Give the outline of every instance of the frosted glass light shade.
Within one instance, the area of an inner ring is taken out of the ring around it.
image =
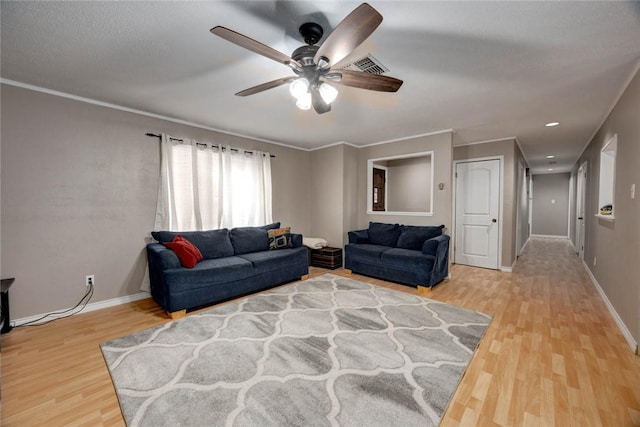
[[[319,87],[319,92],[322,98],[326,104],[330,104],[334,101],[338,94],[338,90],[332,86],[326,83],[322,83]]]
[[[306,78],[299,78],[295,80],[290,84],[290,92],[295,98],[299,98],[308,92],[309,82]]]
[[[312,98],[310,93],[307,92],[300,96],[297,101],[296,104],[297,107],[303,110],[308,110],[311,108],[312,102]]]

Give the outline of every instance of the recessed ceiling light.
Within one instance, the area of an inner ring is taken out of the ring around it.
[[[544,157],[548,158],[546,159],[552,159],[556,157],[553,155],[548,155]]]
[[[553,170],[553,168],[549,168],[546,170],[551,171]]]
[[[545,124],[546,127],[551,127],[558,126],[559,124],[559,122],[550,122]]]

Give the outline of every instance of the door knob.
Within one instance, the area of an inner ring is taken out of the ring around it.
[[[580,220],[583,220],[583,217],[579,217],[576,219]]]
[[[492,223],[496,223],[497,221],[497,219],[493,218],[492,221]]]

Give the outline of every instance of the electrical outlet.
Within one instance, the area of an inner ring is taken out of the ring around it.
[[[95,276],[93,275],[87,275],[85,281],[85,283],[87,287],[91,286],[95,286]]]

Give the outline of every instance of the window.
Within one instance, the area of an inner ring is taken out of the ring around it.
[[[617,134],[615,134],[605,145],[602,149],[600,155],[599,193],[598,211],[596,215],[600,218],[614,220],[614,210],[615,206],[614,202],[615,184],[616,155],[617,147]]]
[[[433,151],[373,159],[368,159],[368,177],[367,182],[368,190],[367,213],[372,214],[429,216],[433,215]]]
[[[272,223],[270,154],[257,151],[248,152],[186,139],[182,140],[173,138],[163,134],[161,141],[161,174],[154,230],[187,231],[262,225]]]

